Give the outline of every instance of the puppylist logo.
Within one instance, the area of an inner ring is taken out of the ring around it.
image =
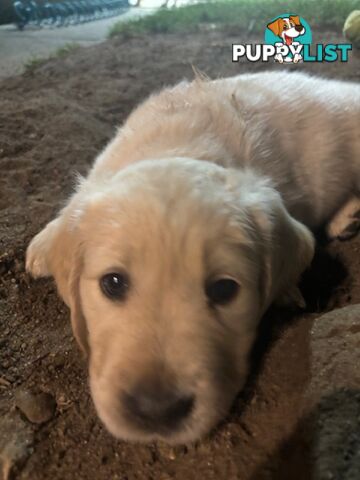
[[[312,41],[312,33],[309,25],[304,18],[294,14],[282,14],[272,19],[266,26],[265,33],[264,44],[232,44],[232,62],[239,62],[241,58],[245,58],[249,61],[254,62],[260,61],[265,62],[272,60],[281,63],[316,62],[332,62],[336,61],[347,62],[349,53],[352,49],[352,44],[323,44],[311,45]]]

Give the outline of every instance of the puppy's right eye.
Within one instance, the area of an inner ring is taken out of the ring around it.
[[[109,273],[100,278],[100,287],[102,291],[109,299],[113,300],[117,300],[124,301],[130,287],[130,283],[129,279],[127,275],[123,273]]]

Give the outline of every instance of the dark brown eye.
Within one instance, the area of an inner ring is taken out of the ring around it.
[[[100,278],[100,287],[105,296],[112,300],[123,301],[126,297],[127,294],[130,287],[130,283],[129,278],[126,274],[122,273],[109,273]]]
[[[234,300],[238,293],[241,286],[232,278],[225,277],[223,278],[219,278],[208,282],[205,287],[205,292],[211,305],[224,305],[229,303]]]
[[[288,28],[288,26],[286,24],[283,26],[283,30],[287,30]]]

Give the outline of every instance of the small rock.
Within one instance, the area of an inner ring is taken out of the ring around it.
[[[61,369],[65,364],[65,360],[64,356],[60,355],[54,357],[53,364],[56,369]]]
[[[8,379],[4,377],[0,377],[0,386],[2,386],[7,387],[11,385],[11,383]]]
[[[16,405],[19,409],[25,416],[30,422],[38,424],[44,423],[50,420],[54,415],[56,406],[56,402],[54,398],[51,394],[43,392],[36,394],[34,394],[26,390],[22,390],[17,393],[15,397]]]
[[[33,433],[30,426],[23,421],[19,416],[13,412],[0,418],[0,479],[2,473],[2,479],[7,480],[10,476],[11,471],[13,467],[21,465],[31,454],[33,443]]]
[[[174,449],[175,448],[171,448],[169,452],[168,457],[171,460],[175,460],[176,458],[176,453]]]
[[[176,450],[168,445],[161,442],[160,441],[157,445],[157,449],[160,455],[164,458],[170,459],[171,460],[175,460],[176,456]]]

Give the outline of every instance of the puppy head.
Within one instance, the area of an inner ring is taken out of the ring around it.
[[[300,274],[310,263],[313,252],[313,239],[308,230],[288,215],[279,196],[266,181],[249,172],[235,172],[206,162],[187,159],[138,162],[98,186],[84,183],[59,218],[49,224],[30,244],[27,255],[27,268],[36,275],[54,275],[62,296],[71,309],[74,332],[82,348],[88,351],[91,391],[99,415],[109,430],[117,437],[134,440],[162,439],[171,443],[181,443],[193,440],[208,432],[227,411],[239,389],[244,385],[248,371],[248,359],[260,317],[271,301],[296,283]]]
[[[281,36],[281,34],[283,31],[286,23],[284,19],[280,18],[278,18],[266,26],[277,36]]]
[[[291,16],[288,18],[279,18],[266,26],[277,36],[283,39],[286,44],[288,45],[292,43],[292,39],[304,34],[305,33],[305,29],[301,23],[299,16]]]

